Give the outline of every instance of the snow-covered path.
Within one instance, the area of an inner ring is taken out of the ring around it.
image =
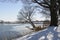
[[[49,27],[41,31],[30,34],[27,35],[20,38],[12,39],[15,40],[60,40],[60,27],[56,27],[52,26],[53,27]]]

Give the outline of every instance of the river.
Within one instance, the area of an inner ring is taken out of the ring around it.
[[[0,40],[11,40],[13,38],[20,37],[30,32],[30,31],[32,31],[27,28],[25,27],[33,27],[29,24],[0,24]]]

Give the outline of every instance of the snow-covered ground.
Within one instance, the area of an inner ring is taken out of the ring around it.
[[[15,40],[60,40],[60,26],[56,27],[54,26],[50,26],[52,27],[49,27],[43,30],[30,34],[27,35],[20,38],[12,39]]]

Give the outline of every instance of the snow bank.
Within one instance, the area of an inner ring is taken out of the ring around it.
[[[33,33],[34,34],[29,34],[20,38],[12,39],[15,40],[60,40],[60,26],[58,27],[50,26],[52,27],[49,27],[41,31]]]

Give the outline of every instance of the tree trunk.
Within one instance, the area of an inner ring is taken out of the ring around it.
[[[33,22],[31,20],[29,16],[29,22],[33,27],[34,29],[35,27],[35,26]]]
[[[60,8],[59,10],[59,16],[60,14]]]
[[[29,19],[28,19],[30,24],[31,24],[34,29],[35,27],[35,26],[33,22],[32,23],[31,19],[29,15]]]
[[[50,26],[58,26],[58,17],[56,7],[56,0],[51,0],[50,3],[51,3],[50,7],[51,17],[51,21]]]
[[[51,14],[51,21],[50,26],[58,26],[58,18],[57,13],[52,11]]]
[[[60,7],[60,0],[58,0],[59,6]],[[60,14],[60,8],[59,9],[59,16]]]

